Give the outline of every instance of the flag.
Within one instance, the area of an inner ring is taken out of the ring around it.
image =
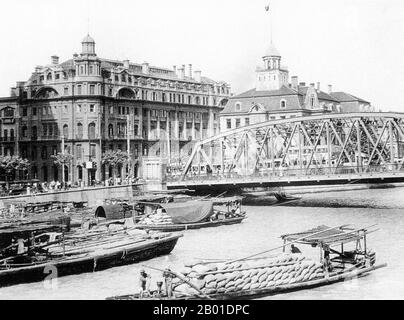
[[[270,9],[269,3],[265,8],[266,11],[269,11],[269,7]]]

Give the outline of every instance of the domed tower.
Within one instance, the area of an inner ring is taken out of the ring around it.
[[[270,45],[266,51],[263,57],[264,64],[264,68],[257,68],[256,75],[256,91],[264,91],[279,90],[283,85],[287,86],[288,82],[289,75],[287,70],[281,66],[281,56],[279,52],[275,46],[271,41]]]
[[[265,62],[265,69],[275,70],[276,69],[280,69],[281,56],[279,52],[272,42],[271,43],[268,49],[267,49],[263,58],[264,64]]]
[[[95,52],[95,42],[93,38],[88,34],[82,41],[82,51],[80,56],[74,56],[74,60],[76,68],[76,77],[87,77],[97,78],[101,76],[101,61],[97,56]]]
[[[83,39],[82,44],[82,51],[81,55],[90,55],[94,56],[96,55],[95,50],[95,41],[89,34]]]

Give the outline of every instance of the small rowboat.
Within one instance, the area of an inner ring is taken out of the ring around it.
[[[23,283],[27,283],[45,280],[63,276],[103,270],[117,266],[130,264],[154,258],[155,257],[168,254],[173,250],[178,240],[183,235],[179,233],[168,234],[164,233],[153,235],[148,237],[132,238],[123,234],[119,235],[120,239],[114,243],[108,236],[92,241],[88,241],[83,245],[83,249],[75,249],[73,245],[70,252],[66,251],[66,256],[62,253],[55,253],[50,256],[44,255],[44,261],[37,260],[37,256],[30,257],[26,255],[13,257],[0,260],[0,287]],[[61,251],[61,245],[59,244],[58,250]],[[66,248],[63,245],[63,252]],[[68,236],[65,241],[69,241]]]
[[[246,217],[246,215],[242,216],[231,218],[220,219],[212,221],[194,223],[184,224],[163,224],[159,225],[157,224],[153,225],[141,224],[136,224],[134,227],[138,229],[145,230],[149,230],[167,232],[181,231],[195,229],[223,226],[224,225],[229,225],[241,223]]]
[[[185,264],[181,272],[176,272],[168,269],[162,270],[165,274],[170,273],[174,279],[172,289],[173,294],[169,297],[165,291],[155,291],[146,297],[141,297],[137,294],[127,295],[108,298],[114,300],[196,300],[207,299],[214,300],[251,299],[323,286],[364,276],[373,271],[387,266],[387,264],[376,265],[376,254],[367,248],[367,235],[377,230],[370,231],[366,228],[355,229],[345,226],[333,227],[322,226],[303,232],[283,235],[284,244],[263,252],[234,260],[222,260],[191,262]],[[305,244],[320,251],[320,263],[302,255],[299,249],[292,244]],[[275,255],[262,257],[262,255],[283,248],[285,252]],[[285,253],[286,246],[291,246],[291,253]],[[352,249],[348,249],[346,245],[351,245]],[[339,252],[337,246],[341,246]]]

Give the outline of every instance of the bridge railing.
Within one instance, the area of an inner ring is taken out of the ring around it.
[[[356,166],[348,167],[324,167],[303,169],[297,168],[276,168],[275,170],[269,169],[262,169],[252,174],[243,175],[237,172],[214,172],[210,173],[202,172],[195,172],[188,173],[183,179],[179,171],[175,174],[167,174],[167,183],[194,182],[201,182],[199,183],[221,180],[219,181],[228,180],[249,180],[275,180],[291,178],[313,177],[339,177],[343,176],[347,178],[357,176],[371,176],[377,174],[392,174],[400,172],[403,173],[404,169],[400,164],[385,164],[387,165],[371,166],[366,166],[360,167]]]

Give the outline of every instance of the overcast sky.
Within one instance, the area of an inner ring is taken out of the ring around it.
[[[240,93],[254,87],[255,68],[262,63],[262,56],[270,41],[270,17],[272,21],[274,43],[282,55],[282,63],[290,68],[290,76],[297,75],[300,81],[321,83],[324,92],[331,83],[335,91],[345,91],[371,101],[376,106],[385,110],[404,111],[404,0],[187,0],[113,0],[71,0],[67,1],[51,0],[16,0],[1,2],[0,37],[3,44],[0,53],[0,96],[8,96],[10,87],[17,81],[28,79],[35,66],[48,64],[53,53],[59,55],[62,61],[71,58],[74,52],[80,52],[82,39],[89,29],[97,44],[97,54],[102,58],[125,59],[140,63],[146,61],[153,65],[170,68],[174,65],[193,63],[194,70],[201,69],[203,74],[216,80],[224,80],[231,84],[233,93]],[[269,1],[271,8],[271,17],[264,9]]]

